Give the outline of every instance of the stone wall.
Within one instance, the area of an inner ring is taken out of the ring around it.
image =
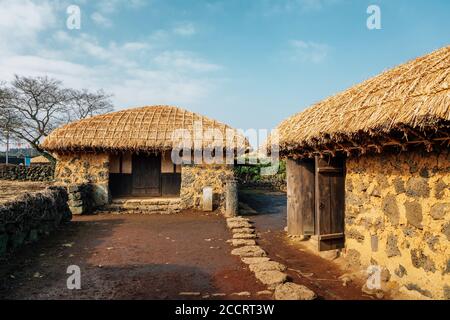
[[[4,255],[16,249],[26,243],[36,241],[41,237],[47,235],[54,230],[61,224],[71,220],[71,213],[67,204],[68,198],[65,187],[56,187],[52,186],[41,192],[24,194],[11,201],[0,206],[0,256]]]
[[[92,185],[93,203],[95,207],[101,206],[109,203],[109,188],[108,184],[109,180],[109,158],[108,154],[102,153],[80,153],[76,154],[72,154],[56,155],[58,161],[55,170],[55,180],[66,185],[83,184],[88,184]]]
[[[234,173],[233,166],[229,165],[182,165],[181,190],[180,196],[182,201],[182,207],[187,208],[202,209],[203,188],[208,186],[213,188],[213,209],[223,213],[225,212],[225,199],[226,181],[230,179],[234,178]]]
[[[255,181],[248,180],[242,179],[238,179],[239,185],[241,188],[256,189],[264,189],[276,191],[287,192],[287,184],[286,177],[281,175],[271,175],[269,176],[262,176],[259,180]]]
[[[3,163],[0,167],[0,179],[5,180],[33,181],[49,181],[53,180],[54,174],[54,170],[53,166],[49,165],[37,165],[28,167],[23,165],[15,165],[11,164],[7,165]]]
[[[424,296],[450,300],[450,156],[448,151],[441,153],[412,152],[397,154],[384,154],[377,156],[366,156],[356,159],[347,159],[346,194],[346,215],[345,219],[346,235],[346,255],[349,260],[360,266],[378,265],[385,267],[389,271],[391,284],[417,292]]]
[[[82,184],[73,184],[67,186],[68,196],[69,199],[68,204],[71,211],[74,215],[88,214],[92,213],[92,212],[95,207],[95,200],[93,196],[94,195],[93,190],[93,185],[89,183]]]

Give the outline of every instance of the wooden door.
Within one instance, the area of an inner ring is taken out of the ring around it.
[[[161,185],[161,155],[133,155],[132,164],[132,184],[133,196],[161,196],[160,184]]]
[[[316,228],[315,232],[318,236],[318,249],[321,251],[336,249],[344,247],[344,223],[345,201],[345,160],[343,157],[323,158],[315,157],[315,176]]]
[[[314,219],[315,203],[314,199],[315,187],[315,179],[314,160],[294,160],[288,159],[286,164],[287,176],[287,201],[288,199],[287,213],[288,233],[294,235],[314,235]]]

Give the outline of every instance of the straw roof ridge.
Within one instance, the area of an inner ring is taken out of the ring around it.
[[[443,129],[448,131],[450,118],[450,45],[426,55],[415,59],[386,71],[346,90],[321,101],[283,121],[278,127],[279,131],[280,148],[289,150],[306,148],[311,146],[318,147],[322,145],[360,137],[384,135],[403,127],[421,131]]]
[[[189,131],[192,137],[195,128],[194,124],[200,121],[203,130],[216,129],[222,133],[225,147],[226,137],[226,130],[233,130],[235,134],[235,141],[241,138],[236,130],[223,123],[178,107],[165,105],[154,105],[122,110],[92,117],[72,122],[53,131],[42,143],[43,148],[49,151],[115,151],[154,152],[171,149],[173,145],[173,133],[178,129],[185,129]],[[212,145],[212,141],[203,141],[203,147]],[[244,139],[244,143],[248,142]]]
[[[44,163],[48,164],[51,162],[48,159],[41,155],[39,156],[37,156],[30,159],[30,162],[34,164],[40,163],[44,164]]]

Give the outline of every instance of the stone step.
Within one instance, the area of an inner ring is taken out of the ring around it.
[[[133,199],[113,199],[112,203],[103,207],[100,211],[109,211],[115,213],[128,213],[151,214],[168,214],[177,213],[181,211],[181,198],[147,198],[143,199],[135,198]]]

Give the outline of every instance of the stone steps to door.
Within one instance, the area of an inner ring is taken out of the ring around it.
[[[129,213],[138,214],[172,214],[177,213],[181,211],[181,198],[151,198],[139,199],[133,198],[135,199],[113,199],[112,203],[102,208],[101,211],[114,213],[119,214],[131,214]]]

